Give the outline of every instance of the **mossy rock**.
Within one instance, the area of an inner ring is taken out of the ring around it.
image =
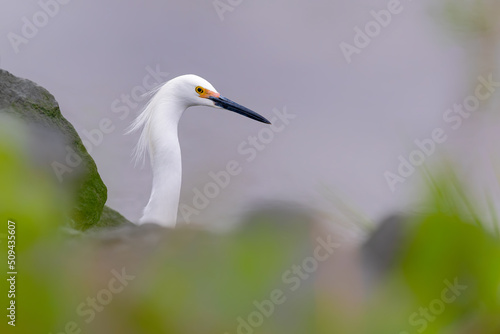
[[[95,162],[88,153],[73,125],[63,117],[58,104],[53,95],[44,88],[29,80],[19,78],[6,71],[0,69],[0,113],[5,113],[20,119],[29,126],[34,144],[33,153],[34,158],[42,169],[46,169],[62,187],[69,190],[74,196],[74,207],[71,211],[69,222],[70,226],[79,230],[86,230],[95,226],[114,226],[127,221],[122,216],[109,208],[105,209],[105,216],[101,221],[101,217],[107,198],[107,189],[100,176]]]

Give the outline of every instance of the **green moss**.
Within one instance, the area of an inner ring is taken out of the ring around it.
[[[34,126],[61,138],[60,142],[52,142],[43,144],[49,146],[47,150],[58,152],[66,152],[65,147],[70,146],[83,161],[80,165],[73,169],[76,171],[66,176],[60,184],[63,188],[68,189],[73,193],[75,204],[68,222],[72,227],[79,230],[86,230],[95,226],[115,226],[125,219],[118,214],[111,214],[106,210],[106,219],[100,220],[107,198],[107,189],[100,176],[96,164],[87,151],[73,125],[64,118],[57,102],[51,93],[45,89],[28,80],[18,78],[5,71],[0,70],[0,113],[5,113],[14,116],[30,126]],[[31,140],[38,142],[43,142],[43,138],[37,138],[35,133]],[[48,161],[46,169],[51,170],[50,164],[54,161]]]

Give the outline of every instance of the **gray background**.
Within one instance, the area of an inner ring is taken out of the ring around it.
[[[134,168],[130,155],[139,135],[124,135],[125,130],[143,105],[136,107],[124,121],[112,112],[111,104],[123,94],[129,94],[134,86],[141,85],[148,66],[170,73],[170,78],[187,73],[197,74],[207,79],[224,95],[266,116],[272,116],[273,108],[284,109],[298,116],[249,164],[243,164],[244,169],[195,221],[210,224],[233,221],[244,211],[265,203],[291,202],[320,211],[335,212],[340,205],[321,192],[324,187],[373,221],[397,210],[419,210],[414,196],[421,193],[422,178],[417,173],[392,194],[384,178],[384,171],[396,171],[399,155],[407,156],[415,147],[412,141],[429,137],[435,127],[445,127],[442,118],[444,111],[473,92],[476,77],[484,72],[470,64],[475,55],[475,41],[454,38],[435,15],[436,1],[402,1],[404,9],[360,55],[355,55],[348,65],[339,48],[341,41],[352,43],[355,26],[363,26],[372,19],[369,11],[386,8],[388,1],[294,1],[245,0],[220,20],[211,1],[69,1],[16,55],[7,37],[11,31],[20,35],[24,16],[30,18],[41,9],[36,1],[2,1],[0,39],[1,67],[19,76],[28,78],[49,89],[60,103],[63,113],[79,132],[95,129],[103,118],[110,118],[116,127],[92,153],[109,191],[107,203],[133,221],[137,220],[149,197],[151,182],[150,167]],[[183,151],[184,177],[181,203],[190,204],[195,186],[201,189],[210,179],[207,173],[224,169],[229,160],[245,161],[236,148],[249,136],[258,134],[264,125],[225,111],[199,107],[187,110],[180,124],[180,138]],[[496,180],[490,157],[497,153],[498,128],[495,114],[471,117],[457,132],[447,131],[451,139],[440,149],[462,165],[463,177],[481,189]],[[438,162],[439,156],[434,154],[427,162]]]

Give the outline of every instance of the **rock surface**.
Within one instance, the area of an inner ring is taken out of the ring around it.
[[[80,230],[86,230],[93,227],[100,227],[115,226],[129,222],[117,212],[105,206],[107,198],[107,189],[98,172],[96,164],[87,151],[72,124],[63,117],[58,104],[53,95],[44,88],[31,81],[19,78],[6,71],[0,69],[0,113],[8,114],[21,120],[29,126],[30,133],[34,138],[33,157],[41,167],[50,171],[61,185],[75,194],[75,205],[71,213],[70,222],[71,227]]]

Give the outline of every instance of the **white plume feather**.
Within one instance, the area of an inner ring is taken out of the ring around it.
[[[134,149],[133,153],[133,157],[136,167],[139,162],[141,162],[143,167],[145,163],[145,159],[146,155],[149,151],[151,118],[157,103],[159,92],[165,84],[163,83],[154,88],[150,91],[141,96],[152,96],[145,106],[141,112],[127,129],[125,134],[130,134],[137,131],[142,130],[137,144]]]

